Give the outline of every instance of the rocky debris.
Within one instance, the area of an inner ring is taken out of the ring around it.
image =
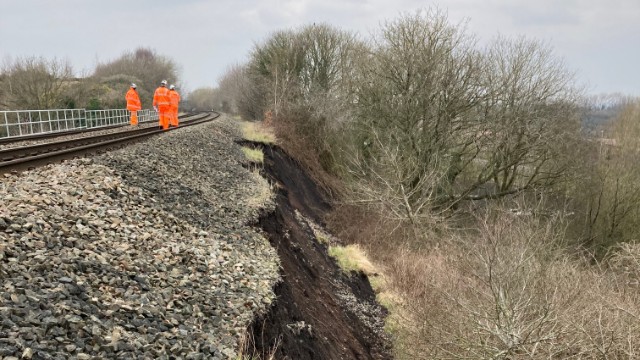
[[[133,359],[226,359],[235,357],[239,340],[256,313],[261,313],[273,300],[272,286],[279,279],[275,252],[264,238],[248,226],[260,209],[245,207],[260,186],[249,172],[241,167],[242,154],[233,143],[233,125],[217,122],[183,129],[96,158],[76,160],[2,178],[0,184],[0,359],[79,359],[102,358]],[[274,206],[268,199],[265,206]]]
[[[125,149],[97,158],[96,161],[115,169],[117,174],[125,179],[129,183],[162,197],[160,205],[170,213],[179,212],[184,219],[203,228],[225,231],[229,226],[245,228],[248,222],[255,222],[260,213],[271,211],[275,205],[273,198],[269,199],[257,209],[250,200],[260,194],[260,187],[268,186],[267,181],[257,176],[250,176],[250,171],[238,165],[246,160],[240,148],[234,142],[239,136],[237,125],[223,115],[220,120],[212,124],[185,128]],[[224,224],[224,228],[218,228],[218,224]]]

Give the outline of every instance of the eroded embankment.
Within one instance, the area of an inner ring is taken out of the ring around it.
[[[391,359],[389,344],[382,329],[385,310],[375,302],[375,295],[366,276],[353,273],[348,277],[328,254],[327,246],[318,241],[310,225],[320,223],[324,215],[330,208],[327,197],[294,161],[280,149],[272,147],[264,147],[264,174],[278,186],[275,211],[262,217],[259,224],[278,253],[281,263],[283,281],[278,284],[275,290],[277,299],[267,315],[255,320],[250,330],[253,336],[251,343],[247,344],[247,353],[264,358],[272,356],[279,359]]]

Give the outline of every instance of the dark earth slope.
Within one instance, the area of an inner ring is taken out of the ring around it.
[[[252,324],[253,342],[247,345],[248,352],[263,358],[273,355],[277,359],[391,359],[389,344],[382,331],[384,311],[375,301],[375,295],[365,275],[353,273],[348,277],[327,253],[327,247],[316,239],[309,222],[319,223],[330,208],[327,197],[298,164],[280,149],[267,146],[264,150],[265,156],[264,175],[278,185],[276,211],[260,218],[260,224],[272,245],[276,248],[281,261],[283,280],[275,289],[277,300],[267,315]]]

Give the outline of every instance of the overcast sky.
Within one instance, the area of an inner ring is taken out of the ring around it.
[[[468,30],[486,42],[498,34],[509,36],[523,35],[547,41],[565,61],[568,68],[576,72],[579,82],[586,86],[590,94],[619,92],[640,97],[640,0],[446,0],[438,2],[410,0],[185,0],[0,0],[0,60],[31,55],[68,59],[78,74],[90,72],[98,62],[105,62],[117,58],[124,52],[141,46],[152,48],[176,61],[181,66],[181,74],[187,89],[214,85],[229,65],[244,62],[255,43],[263,40],[274,30],[296,28],[306,24],[324,22],[367,37],[385,21],[397,18],[401,13],[410,12],[436,5],[447,12],[452,23],[468,20]]]

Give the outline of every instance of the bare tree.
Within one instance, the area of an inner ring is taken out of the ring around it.
[[[246,65],[237,64],[228,68],[224,75],[219,80],[219,89],[220,105],[223,111],[235,114],[242,114],[249,119],[260,119],[262,108],[262,103],[259,99],[265,98],[256,92],[263,88],[259,85],[260,81],[256,78],[251,76]]]
[[[343,96],[346,92],[339,92],[338,89],[344,89],[351,80],[354,73],[354,58],[360,44],[353,34],[337,29],[325,24],[314,24],[295,31],[280,31],[275,33],[263,44],[256,46],[252,55],[249,70],[252,74],[258,75],[265,84],[265,88],[269,91],[269,100],[266,104],[277,113],[282,107],[313,106],[309,101],[317,99],[320,94],[327,97]]]
[[[138,86],[143,107],[151,107],[151,96],[156,88],[164,78],[179,87],[180,81],[178,74],[178,65],[168,57],[157,54],[154,50],[146,48],[139,48],[132,52],[126,52],[118,58],[106,63],[98,64],[92,76],[93,80],[103,85],[104,92],[100,95],[101,101],[111,107],[122,107],[123,95],[131,82],[135,82]]]
[[[62,94],[67,83],[71,80],[73,75],[71,66],[68,61],[55,59],[51,60],[35,57],[27,57],[23,58],[19,58],[5,66],[3,83],[5,84],[7,91],[5,97],[5,106],[15,109],[48,109],[60,107],[63,103],[63,99]]]
[[[578,94],[573,85],[573,76],[553,54],[550,48],[539,42],[522,38],[513,40],[498,37],[487,51],[487,69],[485,76],[487,94],[482,102],[483,120],[488,126],[486,162],[481,171],[488,176],[478,178],[477,183],[487,181],[489,175],[495,186],[495,192],[472,198],[494,197],[517,192],[531,188],[545,188],[562,179],[571,162],[569,146],[578,138],[579,124],[577,103]]]
[[[251,64],[247,64],[230,68],[220,81],[220,90],[223,94],[225,100],[228,94],[234,97],[229,99],[230,109],[248,120],[262,120],[267,108],[271,108],[269,99],[272,87],[264,76],[252,70]]]
[[[256,47],[251,55],[250,72],[260,76],[262,81],[267,82],[270,97],[270,101],[273,105],[273,109],[277,112],[279,108],[279,104],[291,100],[295,98],[296,81],[301,70],[303,55],[301,46],[297,41],[294,31],[278,31],[273,34],[264,44]]]
[[[562,179],[567,169],[570,140],[575,139],[579,126],[572,77],[548,49],[538,42],[521,39],[512,40],[499,38],[485,51],[476,50],[474,38],[466,35],[462,25],[451,25],[444,14],[435,9],[425,13],[405,16],[384,26],[369,57],[362,67],[361,84],[357,89],[358,120],[355,124],[353,138],[358,140],[350,151],[373,165],[389,154],[389,149],[398,149],[407,163],[398,170],[414,177],[402,176],[396,178],[395,186],[414,194],[408,202],[421,205],[427,196],[436,208],[456,206],[460,201],[498,198],[531,189],[548,188]],[[373,166],[367,166],[373,173],[353,171],[358,181],[374,175]],[[425,177],[437,182],[424,182]]]
[[[349,175],[353,178],[357,178],[358,182],[350,187],[350,197],[352,202],[379,215],[392,226],[389,232],[393,232],[400,227],[406,226],[411,230],[414,240],[423,240],[429,234],[425,231],[425,224],[431,227],[444,220],[444,214],[433,211],[434,203],[434,190],[433,184],[439,182],[442,174],[437,171],[438,167],[426,168],[419,163],[412,163],[408,161],[420,161],[415,158],[404,158],[403,149],[397,146],[390,146],[385,141],[386,137],[382,136],[377,129],[372,129],[369,133],[371,137],[369,146],[375,149],[377,155],[368,157],[366,153],[353,152],[349,158]],[[419,183],[413,183],[414,179],[419,179]],[[409,183],[414,185],[410,187],[403,185]]]
[[[353,137],[356,141],[350,151],[372,165],[387,162],[380,158],[390,153],[387,149],[398,149],[407,166],[402,166],[397,170],[413,176],[400,175],[401,182],[391,182],[396,187],[405,189],[414,195],[407,201],[416,204],[422,203],[426,197],[431,204],[436,205],[455,198],[455,181],[465,167],[471,165],[480,152],[481,146],[477,134],[481,134],[483,124],[478,118],[476,108],[482,99],[481,76],[484,66],[482,57],[473,47],[473,38],[466,35],[462,27],[450,25],[444,15],[436,10],[424,14],[406,15],[398,20],[384,24],[380,33],[374,40],[374,47],[361,64],[356,102],[357,112]],[[356,181],[371,176],[369,172],[362,172]],[[424,182],[423,178],[429,178],[438,182]],[[411,207],[426,209],[420,206]]]
[[[326,24],[315,24],[302,28],[298,35],[304,51],[304,60],[302,69],[300,73],[300,83],[303,95],[308,96],[318,92],[330,96],[344,96],[349,88],[349,83],[355,73],[354,68],[358,53],[361,49],[361,44],[352,33],[334,28]]]
[[[357,59],[363,52],[364,45],[352,34],[324,24],[314,24],[300,29],[276,32],[263,43],[255,47],[248,68],[248,78],[253,85],[247,90],[260,92],[244,99],[253,99],[252,103],[262,107],[262,112],[270,112],[275,120],[276,132],[287,150],[298,153],[301,159],[314,174],[333,173],[338,170],[336,157],[340,153],[334,149],[340,141],[341,132],[351,113],[351,107],[354,100],[353,90]],[[318,175],[315,179],[321,181]]]

